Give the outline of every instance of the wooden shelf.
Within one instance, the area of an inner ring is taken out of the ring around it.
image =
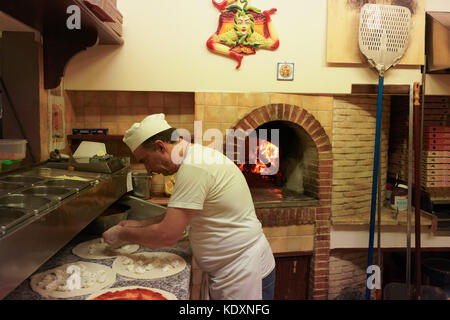
[[[44,89],[53,89],[58,87],[64,74],[65,67],[68,62],[73,56],[82,51],[97,44],[114,45],[122,45],[124,41],[111,27],[95,16],[81,0],[16,0],[12,1],[0,1],[0,10],[10,16],[39,31],[43,37],[44,65]],[[72,30],[68,29],[67,24],[67,20],[70,16],[67,12],[67,8],[72,5],[76,5],[80,8],[81,18],[81,28]]]

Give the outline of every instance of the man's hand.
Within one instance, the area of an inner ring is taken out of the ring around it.
[[[120,235],[123,228],[122,226],[117,225],[113,227],[104,232],[102,236],[103,236],[104,240],[112,249],[116,249],[128,244],[126,241],[121,240]]]

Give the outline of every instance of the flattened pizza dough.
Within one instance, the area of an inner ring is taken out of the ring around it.
[[[167,252],[143,252],[141,253],[124,256],[120,256],[115,259],[112,265],[112,269],[119,274],[126,277],[136,279],[145,279],[145,280],[161,278],[171,276],[183,271],[186,266],[186,261],[181,257],[175,254]]]
[[[116,273],[109,267],[104,265],[80,261],[79,262],[66,264],[32,276],[31,279],[31,288],[45,298],[69,298],[91,294],[112,285],[116,280]],[[79,290],[70,279],[74,280],[75,278],[79,278]],[[78,269],[79,272],[73,271]]]
[[[129,286],[123,287],[104,289],[89,296],[87,300],[177,300],[177,297],[173,294],[169,292],[159,289],[155,288],[149,288],[138,286]],[[162,299],[160,295],[162,295]]]
[[[124,254],[136,252],[139,248],[139,245],[134,244],[126,245],[120,248],[113,251],[108,250],[112,250],[108,244],[103,241],[103,238],[98,238],[92,240],[81,243],[76,246],[72,249],[72,253],[77,256],[86,259],[105,259],[114,258],[121,254]]]

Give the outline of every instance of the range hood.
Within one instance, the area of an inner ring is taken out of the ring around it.
[[[427,73],[431,73],[450,74],[450,12],[444,12],[428,11],[426,14],[426,44],[427,66]]]

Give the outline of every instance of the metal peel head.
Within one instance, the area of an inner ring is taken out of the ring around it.
[[[408,46],[411,13],[408,8],[400,6],[372,4],[365,4],[361,9],[360,15],[359,32],[359,46],[361,51],[366,58],[369,64],[377,70],[380,76],[384,76],[384,73],[391,67],[397,64],[404,54]]]

